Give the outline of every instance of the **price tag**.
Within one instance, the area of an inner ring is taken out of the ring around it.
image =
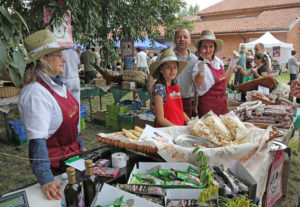
[[[269,88],[264,87],[259,85],[258,87],[258,91],[261,92],[269,94]]]

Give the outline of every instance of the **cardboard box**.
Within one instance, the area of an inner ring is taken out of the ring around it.
[[[102,86],[106,86],[106,81],[107,80],[103,79],[96,78],[94,79],[93,80],[94,85],[99,87]]]
[[[122,81],[122,89],[131,90],[132,90],[136,89],[136,82]]]
[[[101,125],[105,125],[105,118],[107,114],[107,111],[98,111],[93,114],[94,122]]]
[[[123,199],[123,201],[128,202],[133,202],[133,203],[132,207],[162,207],[162,206],[151,202],[147,200],[127,192],[114,187],[104,183],[102,188],[97,198],[95,206],[96,205],[106,206],[113,203],[116,199],[122,197],[120,196],[124,196]]]
[[[231,164],[231,170],[237,178],[241,180],[244,184],[248,186],[249,190],[249,199],[250,199],[254,202],[255,202],[256,196],[257,183],[253,177],[250,174],[244,167],[244,166],[240,164],[240,163],[236,161],[232,161]]]
[[[136,115],[135,114],[134,121],[134,125],[137,126],[142,127],[140,128],[145,128],[146,123],[147,124],[151,126],[154,126],[154,122],[153,122],[146,120],[138,119],[140,118]]]
[[[291,161],[291,148],[286,148],[284,151],[284,156],[285,156],[283,168],[282,179],[282,194],[283,196],[287,196],[288,190],[288,181],[290,169]]]

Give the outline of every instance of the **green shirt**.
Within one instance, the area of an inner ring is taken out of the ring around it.
[[[88,71],[95,70],[96,70],[92,64],[95,64],[96,62],[97,57],[95,53],[91,51],[86,51],[82,53],[80,57],[81,64],[84,64],[84,69]]]

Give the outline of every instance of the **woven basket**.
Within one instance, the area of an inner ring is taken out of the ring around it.
[[[274,105],[275,103],[269,100],[267,100],[259,96],[252,94],[251,95],[251,99],[252,101],[256,101],[257,100],[262,102],[263,104],[268,105]]]
[[[127,70],[125,71],[123,71],[122,78],[123,80],[128,81],[132,81],[136,82],[140,84],[144,84],[146,83],[147,75],[143,72],[139,71]]]
[[[236,89],[242,91],[244,93],[246,93],[248,91],[258,90],[258,87],[259,85],[264,87],[269,88],[270,91],[273,90],[276,85],[277,84],[275,79],[272,77],[265,77],[261,78],[255,79],[254,80],[246,82],[246,83],[241,84],[237,86],[236,85]]]
[[[5,87],[0,87],[0,98],[9,98],[15,96],[16,96],[20,93],[21,89],[19,88],[18,88],[11,86],[3,86]]]

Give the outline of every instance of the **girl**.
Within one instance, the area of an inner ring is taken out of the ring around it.
[[[184,113],[183,108],[181,96],[180,92],[179,87],[176,83],[175,77],[182,71],[187,64],[186,62],[178,60],[173,50],[167,48],[161,55],[156,62],[150,65],[150,69],[151,75],[157,80],[152,90],[152,98],[155,111],[156,118],[155,127],[164,127],[178,125],[183,125],[189,121],[190,121],[189,117]]]

